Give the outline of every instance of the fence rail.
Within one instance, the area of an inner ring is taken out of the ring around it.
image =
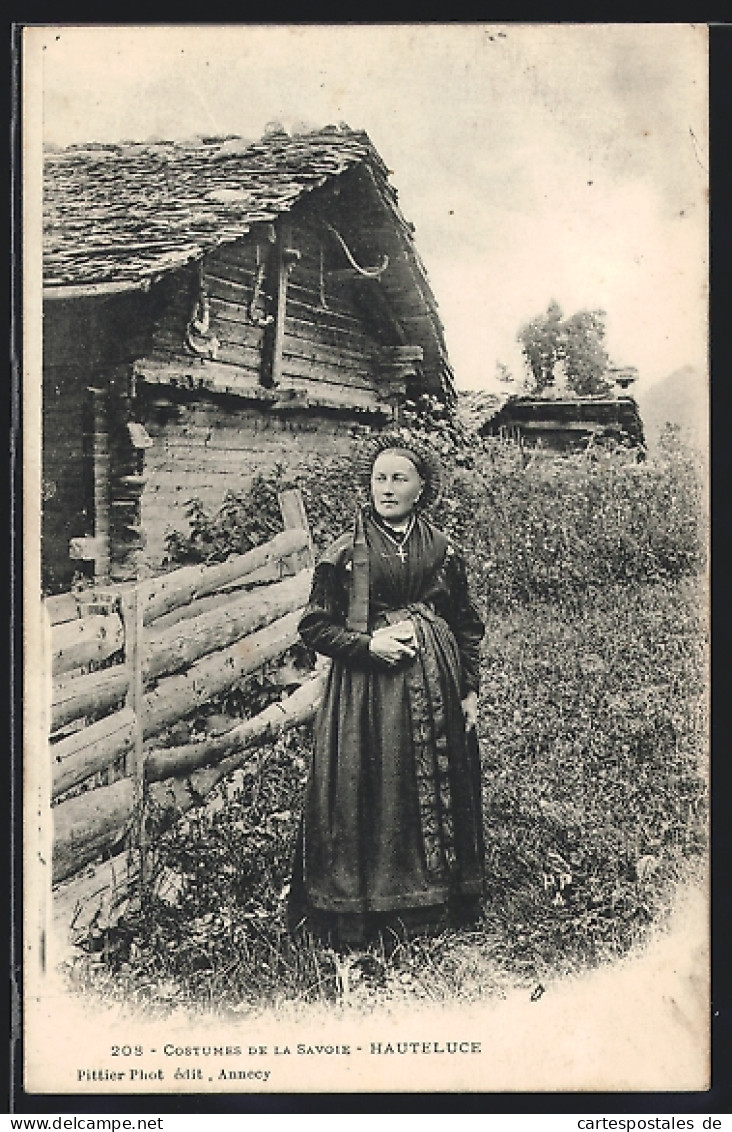
[[[145,815],[154,808],[157,829],[181,815],[251,757],[253,750],[282,732],[313,717],[322,693],[323,673],[302,673],[296,689],[251,718],[237,722],[221,733],[168,747],[159,742],[160,734],[271,661],[276,663],[298,638],[297,627],[312,579],[312,542],[299,492],[289,491],[279,497],[285,529],[269,541],[219,565],[184,567],[161,577],[78,595],[64,594],[47,599],[53,681],[50,727],[54,840],[52,878],[57,888],[61,882],[63,916],[92,898],[97,912],[109,897],[109,885],[120,876],[120,852],[133,853],[138,876],[144,868],[143,840],[149,833]],[[116,766],[117,780],[99,781]]]

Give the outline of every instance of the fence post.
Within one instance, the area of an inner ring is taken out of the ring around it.
[[[137,582],[122,594],[121,609],[125,632],[125,660],[128,670],[128,687],[126,704],[135,714],[133,745],[125,760],[125,773],[133,780],[133,813],[134,817],[133,842],[139,850],[139,874],[141,888],[145,878],[145,856],[146,848],[145,809],[146,797],[143,741],[144,737],[143,658],[143,620],[145,599]]]
[[[303,530],[307,534],[308,546],[288,557],[295,572],[312,566],[314,562],[314,553],[312,537],[302,496],[298,489],[288,489],[277,494],[284,528]]]

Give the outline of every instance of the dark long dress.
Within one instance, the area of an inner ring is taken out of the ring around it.
[[[483,887],[483,845],[479,754],[474,730],[466,734],[461,699],[479,687],[479,646],[485,629],[469,596],[464,560],[445,536],[422,517],[418,517],[406,543],[404,563],[376,517],[366,511],[361,526],[367,550],[368,606],[366,630],[351,629],[354,596],[354,536],[344,535],[323,556],[315,571],[310,601],[300,623],[301,638],[312,649],[333,658],[323,702],[316,721],[314,753],[293,871],[289,908],[290,926],[303,925],[336,945],[359,944],[384,931],[401,935],[475,917]],[[391,668],[369,653],[370,631],[409,618],[416,628],[418,655]]]

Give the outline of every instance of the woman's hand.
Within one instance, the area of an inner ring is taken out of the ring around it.
[[[470,731],[476,729],[477,725],[478,703],[478,699],[477,692],[471,690],[462,701],[462,707],[464,718],[466,731]]]
[[[372,655],[391,666],[395,665],[405,658],[413,658],[417,651],[414,628],[411,622],[402,622],[397,625],[388,625],[376,630],[372,635],[369,647]]]

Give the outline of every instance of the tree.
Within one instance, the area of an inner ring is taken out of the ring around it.
[[[535,317],[520,328],[517,337],[521,345],[534,381],[534,392],[540,393],[553,382],[555,364],[558,359],[562,314],[561,306],[553,299],[549,304],[545,314]]]
[[[548,305],[546,313],[528,321],[519,330],[517,338],[521,345],[534,385],[533,392],[539,394],[554,384],[557,364],[561,361],[566,375],[567,387],[574,395],[583,396],[607,393],[611,387],[605,376],[611,362],[605,346],[605,312],[601,310],[580,310],[565,320],[559,303],[553,300]]]
[[[563,354],[566,366],[568,387],[580,396],[606,393],[612,388],[605,376],[611,363],[605,345],[605,312],[601,310],[582,310],[577,312],[564,322],[562,331],[563,343]]]

